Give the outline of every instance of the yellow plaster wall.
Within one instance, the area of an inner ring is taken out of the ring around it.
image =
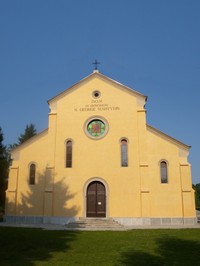
[[[12,167],[18,168],[18,181],[16,197],[16,215],[72,216],[81,217],[86,215],[86,185],[89,180],[103,180],[107,185],[107,216],[112,217],[182,217],[184,212],[189,216],[194,215],[194,205],[191,195],[182,196],[182,185],[191,188],[189,181],[191,176],[187,169],[180,169],[180,164],[187,164],[187,152],[183,151],[174,143],[146,128],[146,113],[144,109],[145,97],[126,89],[119,84],[112,82],[97,75],[82,81],[50,101],[49,126],[48,130],[44,133],[18,148],[12,153],[15,158]],[[93,140],[85,134],[84,127],[87,120],[92,117],[101,117],[108,122],[109,128],[107,135],[103,138],[98,140]],[[125,136],[128,140],[129,167],[120,167],[120,140]],[[73,168],[65,168],[65,144],[68,139],[73,140]],[[169,184],[161,184],[159,163],[163,158],[168,162]],[[29,164],[34,161],[37,166],[37,181],[35,186],[28,185]],[[100,90],[101,98],[96,99],[92,96],[93,90]],[[185,198],[191,198],[190,207],[184,207]],[[14,180],[10,178],[8,192],[12,188]],[[14,198],[7,193],[8,201]],[[179,174],[182,170],[188,174]],[[8,214],[12,212],[8,209]]]
[[[151,212],[154,217],[169,217],[170,215],[173,217],[179,217],[183,216],[184,211],[183,196],[183,184],[187,184],[186,187],[190,189],[190,193],[193,194],[192,186],[191,181],[191,175],[188,169],[182,169],[182,172],[188,173],[184,175],[180,170],[180,165],[182,161],[187,161],[187,157],[180,157],[179,154],[183,154],[180,149],[184,150],[184,148],[174,144],[173,141],[166,141],[166,138],[151,132],[152,131],[148,131],[148,148],[150,188],[151,194]],[[163,185],[160,181],[160,169],[159,165],[162,160],[166,161],[168,165],[168,183]],[[195,216],[195,208],[193,203],[191,201],[190,206],[190,211],[186,211],[189,216]]]
[[[14,203],[11,203],[10,192],[13,188],[13,184],[15,183],[16,189],[16,215],[43,215],[43,206],[44,198],[43,200],[44,187],[45,173],[47,165],[47,161],[46,159],[48,155],[47,150],[47,144],[48,136],[47,132],[45,132],[35,137],[34,137],[14,150],[12,155],[14,159],[10,170],[8,187],[7,194],[7,202],[8,214],[10,206]],[[31,163],[35,163],[37,171],[36,178],[36,185],[29,185],[29,167]],[[13,169],[19,169],[18,170],[16,175],[16,170],[13,173]]]
[[[118,86],[114,86],[102,80],[94,79],[78,88],[66,97],[57,102],[57,123],[59,131],[57,131],[57,139],[61,140],[57,142],[57,152],[55,156],[56,160],[56,168],[60,175],[70,177],[68,184],[70,189],[76,193],[75,203],[72,199],[72,206],[76,203],[80,211],[77,215],[82,215],[83,203],[83,197],[81,193],[83,185],[90,178],[100,177],[107,181],[110,189],[109,204],[109,212],[111,216],[125,216],[127,217],[140,215],[140,193],[138,189],[140,185],[138,163],[138,153],[133,151],[138,150],[138,131],[137,127],[138,119],[137,109],[138,109],[136,97],[130,97],[130,94],[125,92]],[[102,139],[98,140],[94,140],[87,137],[84,131],[84,126],[86,121],[93,116],[100,116],[107,120],[109,124],[109,130],[106,136]],[[73,169],[67,169],[63,168],[65,153],[63,146],[64,140],[71,138],[74,143]],[[129,158],[133,158],[129,161],[130,168],[120,168],[120,140],[123,136],[129,139]],[[88,105],[90,109],[93,105],[98,106],[117,108],[113,110],[100,111],[96,108],[90,111],[82,111]],[[93,103],[94,99],[92,96],[93,89],[99,89],[101,93],[100,103]],[[62,122],[66,120],[68,124]],[[123,126],[120,125],[123,120]]]

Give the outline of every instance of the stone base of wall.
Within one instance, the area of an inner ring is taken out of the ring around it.
[[[181,218],[183,217],[172,218],[174,217],[164,218],[135,218],[117,217],[113,217],[112,219],[123,225],[127,227],[136,226],[155,226],[180,225],[193,225],[197,224],[197,218],[195,217]],[[4,216],[4,221],[8,223],[21,224],[51,224],[64,225],[69,223],[70,222],[78,221],[80,219],[77,217],[68,217],[38,216],[10,216],[6,215],[8,216]]]
[[[79,218],[73,217],[64,217],[42,216],[10,216],[6,215],[8,216],[4,216],[4,222],[8,223],[21,224],[53,224],[64,225],[70,222],[79,220]]]
[[[184,217],[186,218],[179,217],[175,218],[171,217],[163,218],[165,217],[157,218],[125,218],[113,217],[114,220],[123,225],[127,227],[136,226],[157,226],[176,225],[193,225],[197,224],[197,218],[195,217]]]

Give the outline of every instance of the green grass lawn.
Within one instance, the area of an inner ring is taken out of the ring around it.
[[[0,227],[0,266],[13,265],[27,266],[34,265],[65,265],[106,266],[133,265],[137,266],[144,265],[146,266],[157,265],[165,266],[163,265],[176,266],[187,265],[195,266],[200,265],[200,229],[177,229],[170,230],[164,229],[150,230],[114,231],[103,231],[96,232],[80,231],[47,231],[40,229],[16,228]]]

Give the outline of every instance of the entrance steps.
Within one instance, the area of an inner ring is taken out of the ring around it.
[[[124,230],[124,226],[115,221],[111,218],[79,218],[79,220],[78,221],[68,222],[70,223],[66,224],[66,228],[74,230],[113,230]]]

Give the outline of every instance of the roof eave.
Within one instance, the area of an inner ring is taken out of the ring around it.
[[[14,152],[21,148],[29,143],[30,143],[35,139],[47,133],[48,132],[48,128],[44,130],[29,138],[29,139],[18,145],[12,149],[11,148],[11,152]]]
[[[154,131],[159,134],[164,136],[165,137],[169,139],[173,142],[180,146],[181,146],[186,149],[188,150],[192,147],[176,139],[161,131],[156,128],[153,127],[147,124],[147,128],[148,128],[153,131]]]
[[[147,100],[147,96],[144,95],[124,85],[119,82],[112,79],[102,74],[95,70],[94,72],[82,79],[81,80],[70,87],[66,89],[60,93],[48,100],[47,103],[50,104],[50,102],[55,100],[55,99],[59,97],[68,91],[70,91],[74,88],[79,84],[80,84],[80,83],[85,81],[93,76],[98,76],[103,78],[104,79],[108,80],[108,81],[116,84],[131,92],[132,93],[133,93],[141,97],[144,97],[146,102]]]

